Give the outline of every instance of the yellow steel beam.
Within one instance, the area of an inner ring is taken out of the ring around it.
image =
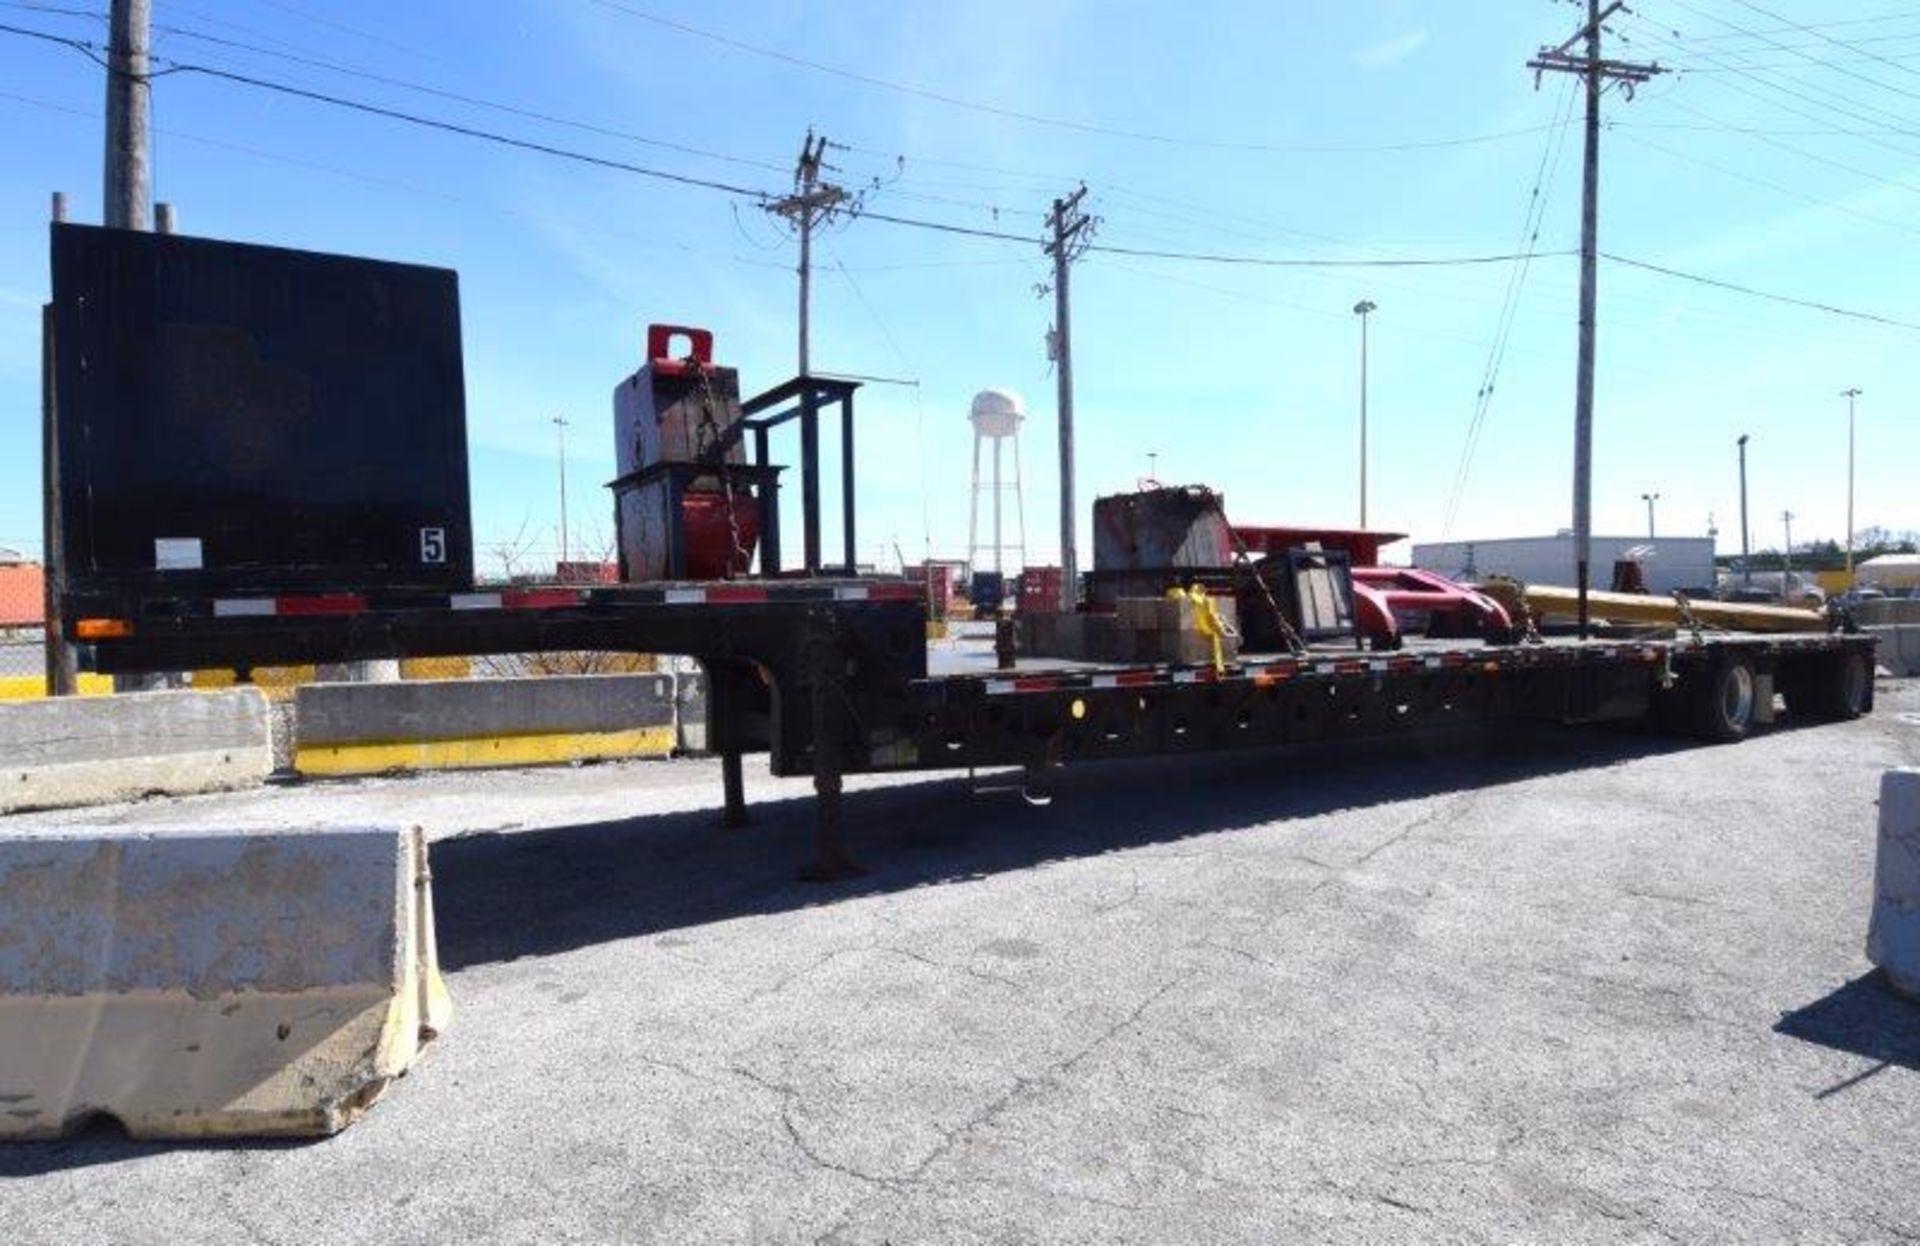
[[[1704,625],[1732,630],[1767,632],[1823,632],[1829,629],[1824,615],[1817,611],[1787,606],[1689,599],[1688,610]],[[1679,607],[1672,598],[1598,591],[1588,592],[1589,612],[1595,618],[1613,621],[1681,626]],[[1576,589],[1528,584],[1522,591],[1529,608],[1539,617],[1576,617],[1578,597]]]

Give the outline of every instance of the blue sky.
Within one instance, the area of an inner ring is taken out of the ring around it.
[[[830,157],[872,212],[1036,237],[1049,200],[1085,179],[1101,245],[1272,258],[1462,257],[1515,250],[1542,167],[1540,249],[1558,253],[1577,243],[1579,133],[1558,130],[1570,84],[1535,81],[1523,62],[1576,28],[1577,9],[1545,0],[1200,3],[577,0],[389,5],[363,0],[155,0],[156,53],[664,170],[779,193],[808,126],[847,146]],[[568,416],[576,541],[609,539],[610,390],[638,364],[648,321],[705,324],[751,390],[791,375],[795,348],[794,244],[753,200],[524,153],[186,72],[155,80],[156,188],[191,233],[445,265],[461,272],[476,525],[483,547],[518,538],[536,560],[555,546],[555,412]],[[1352,304],[1372,298],[1372,522],[1426,539],[1544,533],[1569,524],[1577,261],[1551,254],[1528,268],[1464,490],[1453,488],[1515,264],[1371,270],[1211,264],[1092,253],[1073,272],[1080,497],[1132,487],[1155,453],[1162,479],[1215,484],[1243,522],[1351,523],[1356,517],[1358,336]],[[1920,12],[1878,3],[1643,0],[1610,51],[1681,68],[1605,108],[1602,249],[1740,285],[1909,320],[1920,249]],[[1594,485],[1596,531],[1644,531],[1643,492],[1658,492],[1661,530],[1699,534],[1715,516],[1724,548],[1738,548],[1735,437],[1749,432],[1754,546],[1776,546],[1789,508],[1796,540],[1842,536],[1846,509],[1845,387],[1861,387],[1857,525],[1920,527],[1912,470],[1917,332],[1729,293],[1610,262],[1602,265]],[[1023,439],[1030,561],[1052,561],[1058,548],[1054,384],[1043,342],[1052,314],[1039,247],[856,219],[836,226],[818,246],[813,338],[816,368],[919,379],[918,388],[874,384],[861,394],[861,557],[964,552],[971,393],[992,384],[1024,392],[1032,414]],[[67,190],[77,220],[99,219],[101,70],[74,51],[0,33],[0,545],[38,546],[38,307],[45,297],[47,193]],[[0,23],[99,41],[98,0],[7,2]],[[583,123],[652,143],[492,110],[288,59],[290,55]]]

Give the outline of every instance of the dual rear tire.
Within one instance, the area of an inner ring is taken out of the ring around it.
[[[1758,716],[1758,698],[1763,686],[1749,657],[1736,653],[1722,653],[1703,670],[1688,672],[1677,687],[1656,692],[1652,714],[1657,724],[1712,742],[1734,742],[1749,735]],[[1838,722],[1858,718],[1872,708],[1873,672],[1868,658],[1858,649],[1849,648],[1835,655],[1790,667],[1776,675],[1776,687],[1785,697],[1789,713],[1799,722]]]
[[[1871,662],[1864,652],[1850,647],[1837,656],[1788,672],[1780,681],[1790,714],[1797,720],[1813,722],[1840,722],[1860,717],[1872,708],[1873,674]]]

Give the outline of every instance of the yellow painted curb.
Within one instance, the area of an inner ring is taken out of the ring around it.
[[[295,752],[294,767],[299,773],[317,776],[339,776],[381,773],[389,771],[527,766],[629,757],[666,756],[675,746],[675,732],[671,724],[618,731],[537,734],[459,739],[302,746]]]
[[[46,684],[44,675],[0,677],[0,701],[43,699],[46,694]],[[77,690],[80,695],[93,696],[113,693],[112,677],[82,672],[78,679]]]

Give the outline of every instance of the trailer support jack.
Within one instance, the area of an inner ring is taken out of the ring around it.
[[[815,856],[799,873],[802,881],[822,883],[835,882],[863,875],[866,871],[847,854],[842,837],[842,775],[841,746],[842,714],[838,711],[845,692],[839,681],[846,675],[845,660],[835,635],[832,615],[817,618],[806,657],[813,742],[813,782],[815,793]]]
[[[720,826],[725,829],[733,829],[747,826],[750,822],[745,801],[742,756],[738,751],[722,752],[721,761],[724,805]]]

